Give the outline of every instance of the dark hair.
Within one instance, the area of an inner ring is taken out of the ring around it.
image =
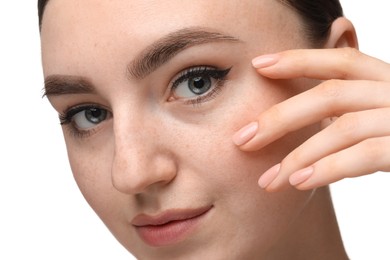
[[[343,12],[342,7],[339,0],[277,0],[280,2],[290,7],[295,10],[298,14],[302,21],[303,27],[305,34],[311,42],[315,45],[322,45],[327,38],[329,34],[330,28],[334,20],[335,20],[339,17],[343,16]]]
[[[38,0],[38,12],[39,24],[39,28],[41,28],[43,16],[45,8],[49,0]]]
[[[315,44],[321,44],[327,39],[330,27],[333,21],[344,14],[339,0],[277,0],[280,2],[290,7],[296,11],[299,15],[301,17],[305,32],[309,40]],[[41,28],[42,20],[45,8],[49,0],[38,0],[38,7],[39,25]]]

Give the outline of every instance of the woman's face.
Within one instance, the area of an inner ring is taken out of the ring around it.
[[[56,110],[60,113],[71,166],[77,183],[88,202],[120,242],[137,257],[149,259],[174,259],[182,257],[189,259],[248,259],[265,255],[291,227],[310,197],[311,192],[299,192],[292,189],[270,195],[258,187],[257,180],[264,171],[276,163],[314,131],[314,127],[289,135],[255,153],[242,153],[232,142],[233,134],[267,108],[314,84],[306,80],[268,80],[259,76],[251,66],[251,59],[258,55],[287,49],[308,47],[301,32],[298,19],[292,11],[274,0],[199,0],[195,1],[67,0],[51,0],[46,9],[42,29],[42,53],[47,95]]]

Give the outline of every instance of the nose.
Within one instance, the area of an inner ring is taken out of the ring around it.
[[[177,165],[173,154],[164,143],[170,142],[161,135],[162,129],[156,129],[157,125],[146,127],[145,123],[141,128],[140,123],[136,123],[138,127],[130,126],[132,123],[125,123],[114,128],[115,142],[115,152],[112,167],[112,181],[115,188],[121,192],[134,195],[143,193],[163,187],[169,183],[175,178],[177,171]]]

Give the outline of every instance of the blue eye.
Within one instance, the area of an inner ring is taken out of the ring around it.
[[[230,68],[225,70],[219,70],[214,68],[208,67],[197,67],[191,68],[183,72],[179,78],[175,80],[172,86],[172,92],[175,99],[185,99],[190,100],[195,98],[199,101],[198,99],[208,93],[212,92],[222,85],[223,82],[230,70]]]
[[[211,89],[212,85],[215,84],[215,79],[213,79],[208,76],[198,76],[200,77],[190,78],[188,79],[179,84],[178,85],[175,89],[175,96],[183,98],[190,98],[198,95],[202,95],[204,94]]]
[[[95,127],[99,124],[110,118],[111,114],[105,109],[101,108],[97,106],[89,105],[84,105],[72,108],[63,115],[60,115],[60,121],[61,125],[71,124],[75,131],[82,132],[87,132]]]
[[[107,110],[105,110],[100,108],[90,107],[92,108],[87,108],[79,112],[73,116],[73,121],[76,127],[82,130],[88,129],[93,127],[102,122],[107,118]]]

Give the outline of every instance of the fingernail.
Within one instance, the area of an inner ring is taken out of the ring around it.
[[[253,138],[256,134],[258,130],[258,124],[257,122],[253,122],[244,127],[236,133],[233,137],[233,142],[238,146],[240,146],[246,143]]]
[[[259,179],[258,183],[261,188],[265,189],[277,176],[280,170],[280,164],[277,164],[265,172]]]
[[[258,69],[266,67],[273,65],[278,62],[279,56],[280,55],[274,54],[267,54],[269,55],[264,55],[257,57],[252,60],[252,66]]]
[[[312,166],[309,167],[301,170],[300,170],[294,173],[289,177],[289,181],[291,185],[295,186],[304,182],[309,179],[312,175],[314,171],[314,167]]]

